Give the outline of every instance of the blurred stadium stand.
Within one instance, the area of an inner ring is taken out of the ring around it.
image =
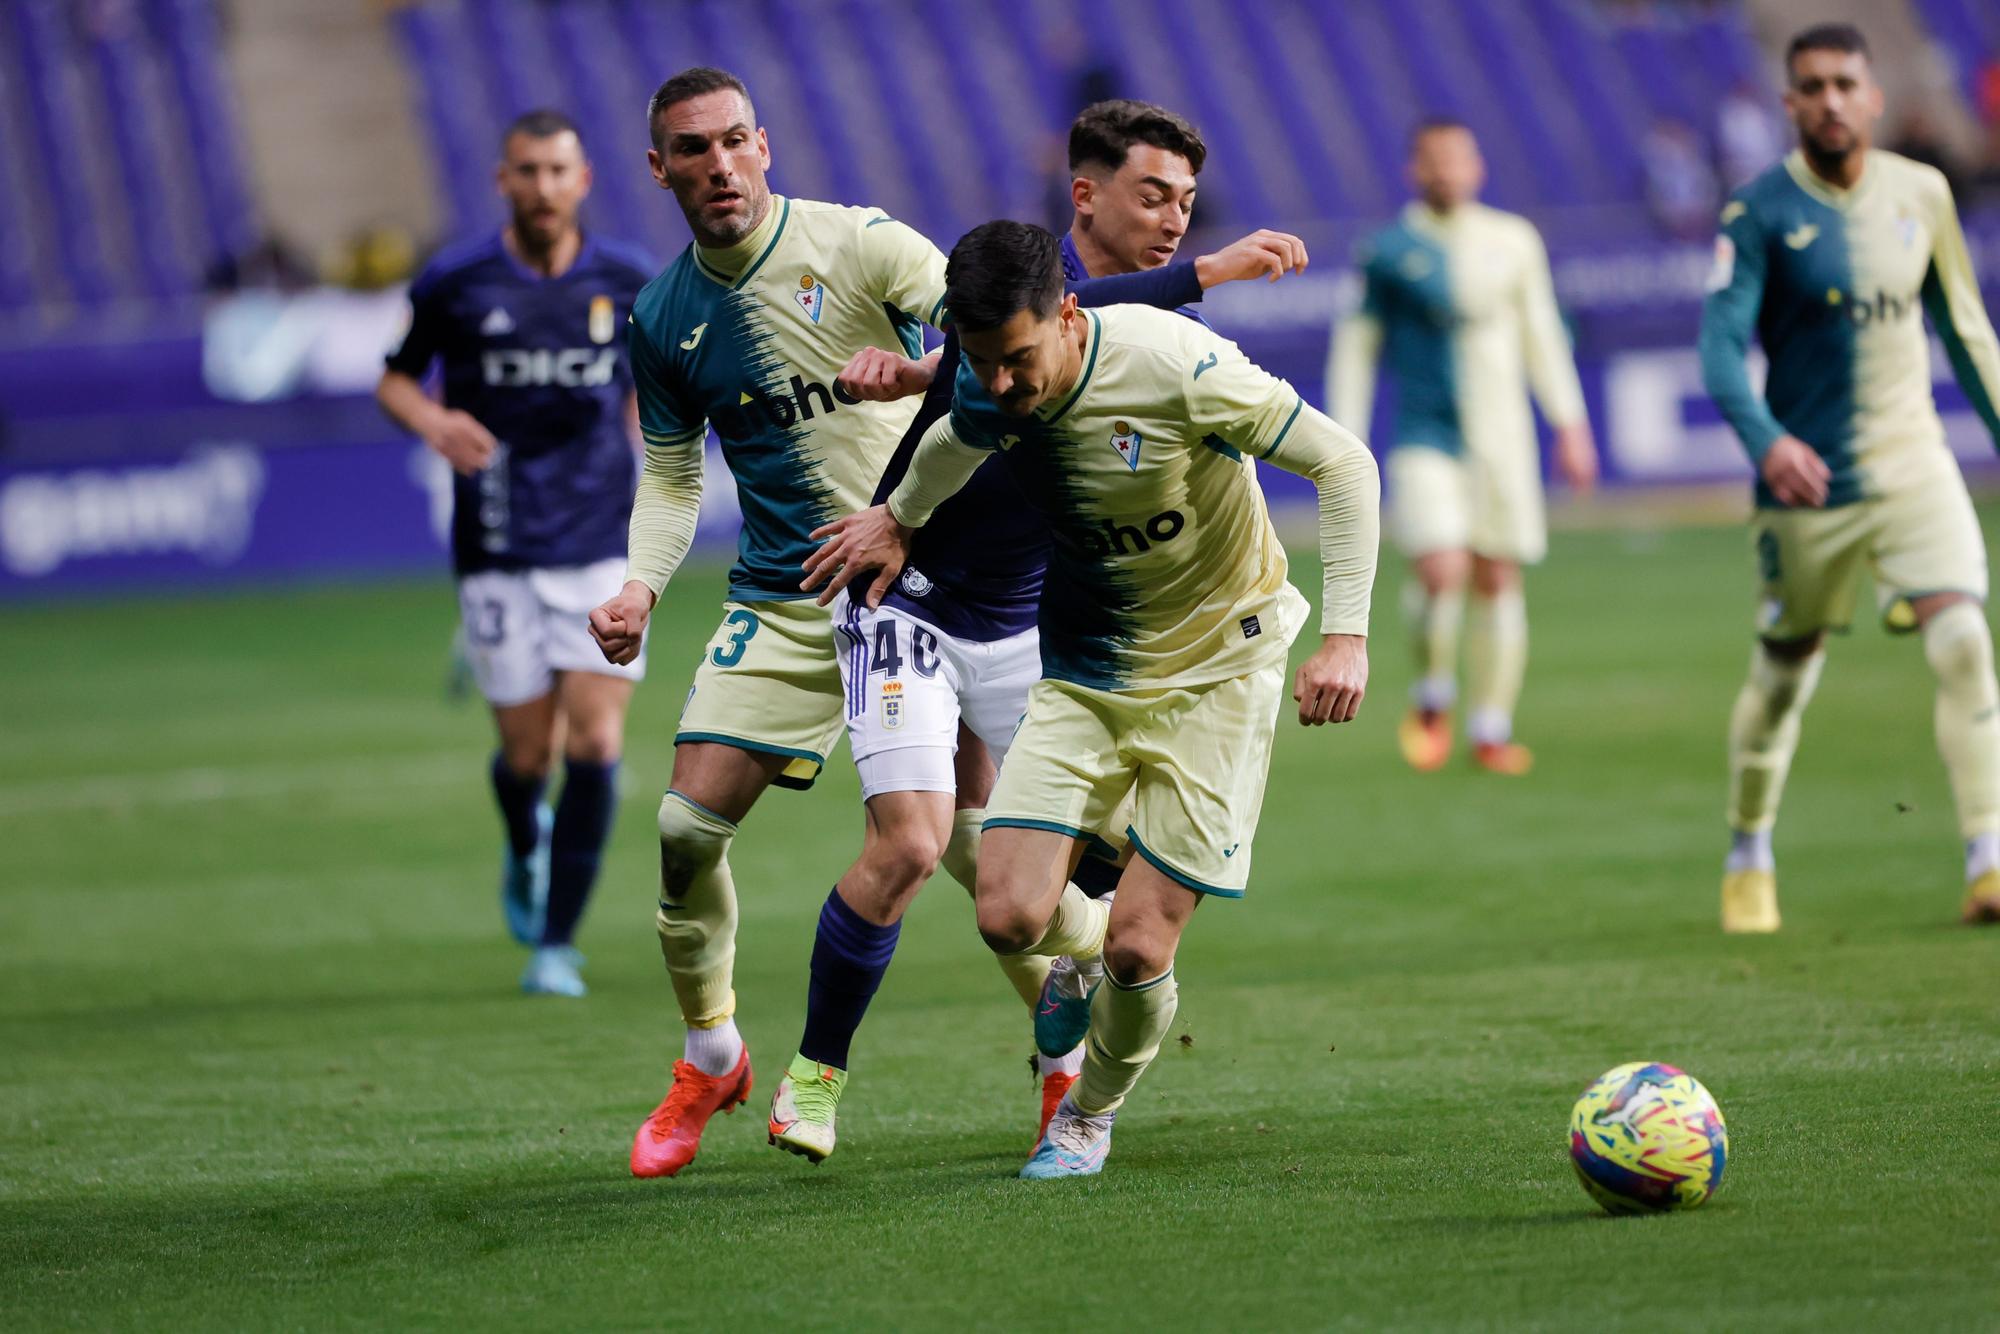
[[[499,126],[531,105],[562,106],[581,123],[598,169],[587,224],[669,256],[687,242],[677,210],[644,173],[645,104],[661,77],[694,63],[718,63],[745,76],[772,137],[776,189],[887,208],[943,244],[992,215],[1066,221],[1065,127],[1078,106],[1108,94],[1147,97],[1185,110],[1211,141],[1193,246],[1262,224],[1301,232],[1317,259],[1304,279],[1213,294],[1209,316],[1265,363],[1317,394],[1330,315],[1349,287],[1341,257],[1401,202],[1408,127],[1423,114],[1452,114],[1476,126],[1492,167],[1489,201],[1530,215],[1545,231],[1614,483],[1737,476],[1742,460],[1699,389],[1690,345],[1708,256],[1708,195],[1729,172],[1725,106],[1776,146],[1776,47],[1805,14],[1855,10],[1880,32],[1892,145],[1899,116],[1920,110],[1951,131],[1968,189],[1968,229],[1990,284],[2000,272],[2000,0],[1267,0],[1226,6],[1195,0],[413,0],[341,5],[337,24],[315,0],[0,0],[0,593],[191,574],[394,566],[430,560],[437,485],[366,397],[403,305],[380,280],[440,242],[499,224],[491,177]],[[42,486],[53,477],[123,478],[129,472],[174,481],[183,511],[222,496],[298,494],[303,507],[214,520],[199,541],[178,530],[144,535],[121,503],[167,525],[158,503]],[[357,504],[371,486],[400,489],[394,541],[351,553],[307,522],[334,471]],[[296,528],[292,555],[252,561],[264,524]],[[1958,414],[1953,438],[1969,458],[1987,449]],[[426,196],[388,217],[383,197]],[[1940,405],[1963,407],[1947,381]]]

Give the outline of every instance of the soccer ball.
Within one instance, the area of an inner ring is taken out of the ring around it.
[[[1655,1063],[1634,1063],[1617,1067],[1596,1080],[1577,1101],[1570,1121],[1570,1154],[1583,1189],[1613,1214],[1650,1213],[1694,1208],[1705,1202],[1721,1185],[1727,1159],[1727,1134],[1722,1115],[1710,1094],[1696,1079],[1673,1066]]]

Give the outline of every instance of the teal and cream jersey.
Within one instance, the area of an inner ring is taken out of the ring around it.
[[[1988,428],[2000,441],[2000,350],[1981,301],[1948,185],[1936,169],[1884,151],[1869,151],[1858,184],[1845,191],[1817,177],[1798,150],[1732,195],[1721,214],[1722,227],[1701,324],[1700,349],[1705,385],[1755,463],[1786,433],[1810,445],[1831,468],[1828,505],[1849,504],[1914,482],[1951,461],[1932,394],[1930,347],[1922,317],[1927,310],[1963,390]],[[1744,359],[1753,330],[1770,364],[1763,396],[1752,387]],[[1758,506],[1782,507],[1759,477]]]
[[[774,196],[765,218],[739,244],[719,250],[692,245],[638,295],[631,318],[630,347],[647,457],[632,522],[630,575],[659,590],[685,553],[699,496],[700,458],[707,427],[713,426],[737,488],[743,522],[728,595],[738,602],[796,599],[813,528],[867,504],[894,448],[920,405],[916,396],[892,403],[857,401],[837,387],[836,376],[857,352],[870,345],[922,355],[921,326],[936,323],[944,291],[944,258],[921,234],[879,212]]]
[[[1323,633],[1366,634],[1377,546],[1379,489],[1374,462],[1360,441],[1305,404],[1291,386],[1249,362],[1234,344],[1180,315],[1145,307],[1115,306],[1075,314],[1084,324],[1080,371],[1067,391],[1025,418],[1002,413],[969,369],[960,370],[951,413],[929,430],[888,506],[898,521],[917,527],[996,450],[1029,499],[1049,520],[1054,543],[1039,614],[1045,676],[1103,690],[1153,689],[1218,682],[1282,661],[1304,618],[1304,602],[1287,581],[1287,563],[1254,475],[1257,458],[1313,478],[1319,489],[1324,582]]]
[[[1471,202],[1443,214],[1418,201],[1407,206],[1398,220],[1363,243],[1356,257],[1364,284],[1360,306],[1337,322],[1327,368],[1329,412],[1337,421],[1365,432],[1372,409],[1378,371],[1385,368],[1396,384],[1397,402],[1390,446],[1422,445],[1457,455],[1469,450],[1492,458],[1492,450],[1532,455],[1536,449],[1529,387],[1552,425],[1561,428],[1584,422],[1585,407],[1571,349],[1556,303],[1546,251],[1533,225],[1518,216]]]

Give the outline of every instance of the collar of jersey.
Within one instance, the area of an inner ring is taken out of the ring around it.
[[[1042,416],[1038,408],[1036,414],[1046,424],[1052,425],[1063,417],[1081,397],[1092,375],[1102,338],[1100,317],[1093,311],[1086,311],[1087,325],[1087,341],[1084,363],[1076,384],[1060,406],[1046,416]]]
[[[1421,233],[1432,236],[1440,236],[1448,233],[1462,224],[1476,204],[1472,200],[1462,204],[1448,214],[1439,212],[1421,200],[1413,200],[1405,207],[1404,216],[1406,224]]]
[[[1815,173],[1807,163],[1802,150],[1794,148],[1784,159],[1785,169],[1796,185],[1813,198],[1835,209],[1845,210],[1851,207],[1869,191],[1875,178],[1881,174],[1881,165],[1875,152],[1871,149],[1865,158],[1862,176],[1853,187],[1844,189],[1829,183]]]
[[[729,247],[711,250],[694,243],[692,251],[697,269],[712,280],[725,287],[740,289],[766,262],[782,236],[789,218],[790,198],[775,195],[764,220],[740,241]]]

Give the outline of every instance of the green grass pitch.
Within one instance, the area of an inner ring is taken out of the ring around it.
[[[767,1095],[798,1036],[815,909],[859,840],[856,784],[844,749],[811,794],[772,793],[738,840],[740,1016],[759,1074],[749,1107],[714,1124],[699,1162],[674,1182],[628,1178],[628,1137],[661,1093],[679,1034],[653,936],[653,809],[669,770],[671,725],[721,592],[718,569],[690,570],[665,604],[633,721],[616,847],[582,935],[592,993],[583,1003],[522,999],[494,900],[498,830],[483,780],[488,721],[440,691],[454,604],[444,583],[7,610],[0,631],[0,1322],[9,1327],[837,1327],[2000,1328],[2000,932],[1958,928],[1959,848],[1931,729],[1931,683],[1918,646],[1865,625],[1841,641],[1809,718],[1778,842],[1786,931],[1772,939],[1725,939],[1716,931],[1725,719],[1747,655],[1750,563],[1741,528],[1562,536],[1529,587],[1534,654],[1520,728],[1541,761],[1528,780],[1404,770],[1392,734],[1407,678],[1390,565],[1378,590],[1374,691],[1354,727],[1281,733],[1248,901],[1204,906],[1183,948],[1177,1034],[1124,1113],[1105,1175],[1090,1183],[1019,1183],[1036,1105],[1026,1068],[1026,1019],[973,933],[966,896],[942,876],[917,904],[856,1052],[836,1157],[818,1169],[764,1146]],[[1727,1181],[1712,1205],[1684,1216],[1614,1221],[1585,1199],[1565,1158],[1567,1111],[1593,1076],[1635,1058],[1683,1065],[1715,1092],[1733,1137]]]

